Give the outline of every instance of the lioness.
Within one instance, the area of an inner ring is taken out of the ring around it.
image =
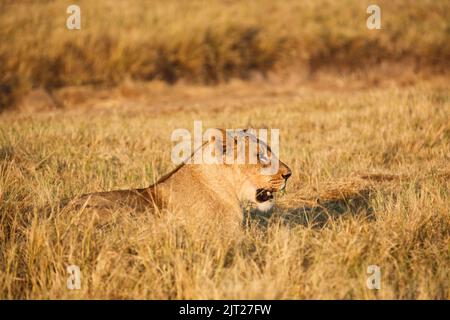
[[[236,160],[238,139],[222,129],[213,129],[212,133],[204,144],[190,155],[189,160],[201,151],[204,159],[209,157],[208,164],[185,164],[190,161],[186,161],[164,176],[148,188],[91,193],[83,195],[76,202],[81,206],[102,209],[118,206],[127,206],[137,210],[144,210],[152,208],[187,211],[200,213],[206,216],[214,214],[219,214],[221,218],[233,221],[237,224],[241,224],[243,219],[242,203],[246,201],[255,204],[259,210],[264,211],[270,210],[275,202],[273,193],[285,189],[287,180],[291,175],[291,169],[275,156],[268,145],[258,139],[249,130],[242,130],[240,138],[244,140],[245,151],[248,155],[243,163],[220,161],[231,153]],[[262,174],[262,169],[266,168],[277,161],[277,171],[270,174]],[[257,148],[250,148],[250,142],[256,142]],[[252,162],[248,161],[251,157],[257,160]]]

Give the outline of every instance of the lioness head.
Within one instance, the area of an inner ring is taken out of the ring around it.
[[[208,135],[209,143],[206,147],[206,154],[212,163],[222,162],[229,169],[239,182],[239,192],[241,200],[246,200],[255,203],[259,210],[266,211],[271,209],[274,203],[274,193],[285,189],[287,180],[291,176],[292,172],[288,166],[277,158],[276,154],[267,143],[257,138],[256,133],[253,129],[240,130],[234,131],[219,129],[209,129]]]

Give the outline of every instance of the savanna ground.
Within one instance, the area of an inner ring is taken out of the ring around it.
[[[113,299],[219,299],[224,298],[247,299],[450,299],[450,228],[450,151],[449,38],[448,1],[419,1],[412,6],[408,1],[381,1],[383,30],[368,32],[365,25],[367,2],[349,1],[344,5],[327,1],[245,1],[177,2],[173,1],[113,2],[103,1],[78,1],[82,9],[82,31],[70,32],[65,29],[66,3],[62,1],[0,1],[0,182],[0,299]],[[68,212],[60,207],[61,201],[87,192],[147,186],[175,166],[170,160],[172,130],[179,128],[193,129],[193,120],[202,120],[205,128],[280,128],[280,158],[292,168],[286,194],[278,196],[276,208],[272,214],[247,213],[241,234],[231,238],[218,231],[223,226],[204,220],[202,229],[188,225],[182,216],[167,212],[137,215],[119,211],[106,223],[100,224],[82,209]],[[82,268],[81,290],[67,290],[68,264]],[[381,267],[381,290],[369,290],[366,285],[368,265]]]
[[[405,88],[391,87],[368,90],[320,90],[304,87],[279,90],[237,83],[213,89],[182,86],[170,89],[173,108],[164,108],[165,100],[130,105],[123,101],[84,110],[13,114],[4,114],[1,118],[0,154],[1,228],[0,285],[2,298],[148,298],[152,299],[199,298],[418,298],[449,299],[450,230],[449,193],[449,127],[450,97],[442,84],[420,85]],[[77,222],[83,212],[61,213],[57,203],[62,199],[90,191],[147,186],[172,167],[170,134],[174,128],[192,128],[193,120],[204,120],[204,126],[281,128],[281,159],[290,165],[293,172],[286,195],[279,197],[279,206],[272,216],[251,215],[240,237],[228,239],[217,236],[218,225],[206,225],[202,231],[191,229],[170,213],[120,218],[100,227],[93,223],[81,227]],[[66,288],[66,266],[77,264],[82,270],[82,289],[74,292]],[[382,274],[381,290],[368,290],[366,268],[374,264],[380,266]]]

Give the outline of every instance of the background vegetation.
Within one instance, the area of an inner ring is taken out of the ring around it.
[[[415,1],[413,5],[408,0],[388,1],[376,1],[382,11],[382,30],[367,30],[366,25],[368,1],[305,1],[291,0],[279,2],[269,1],[172,1],[107,1],[76,1],[82,12],[82,28],[79,32],[66,30],[66,8],[74,1],[14,1],[2,0],[0,4],[0,87],[1,93],[0,108],[7,108],[30,89],[40,87],[50,90],[70,85],[113,85],[128,79],[148,81],[158,79],[172,83],[181,79],[191,82],[216,83],[235,78],[251,79],[255,74],[266,76],[269,72],[280,73],[284,72],[314,74],[318,69],[331,68],[339,71],[371,68],[388,63],[399,63],[417,72],[430,69],[434,72],[448,71],[450,56],[450,5],[448,1]]]

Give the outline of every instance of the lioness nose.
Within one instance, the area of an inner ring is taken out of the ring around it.
[[[290,170],[286,172],[287,173],[282,174],[282,177],[287,180],[291,175],[292,173]]]

